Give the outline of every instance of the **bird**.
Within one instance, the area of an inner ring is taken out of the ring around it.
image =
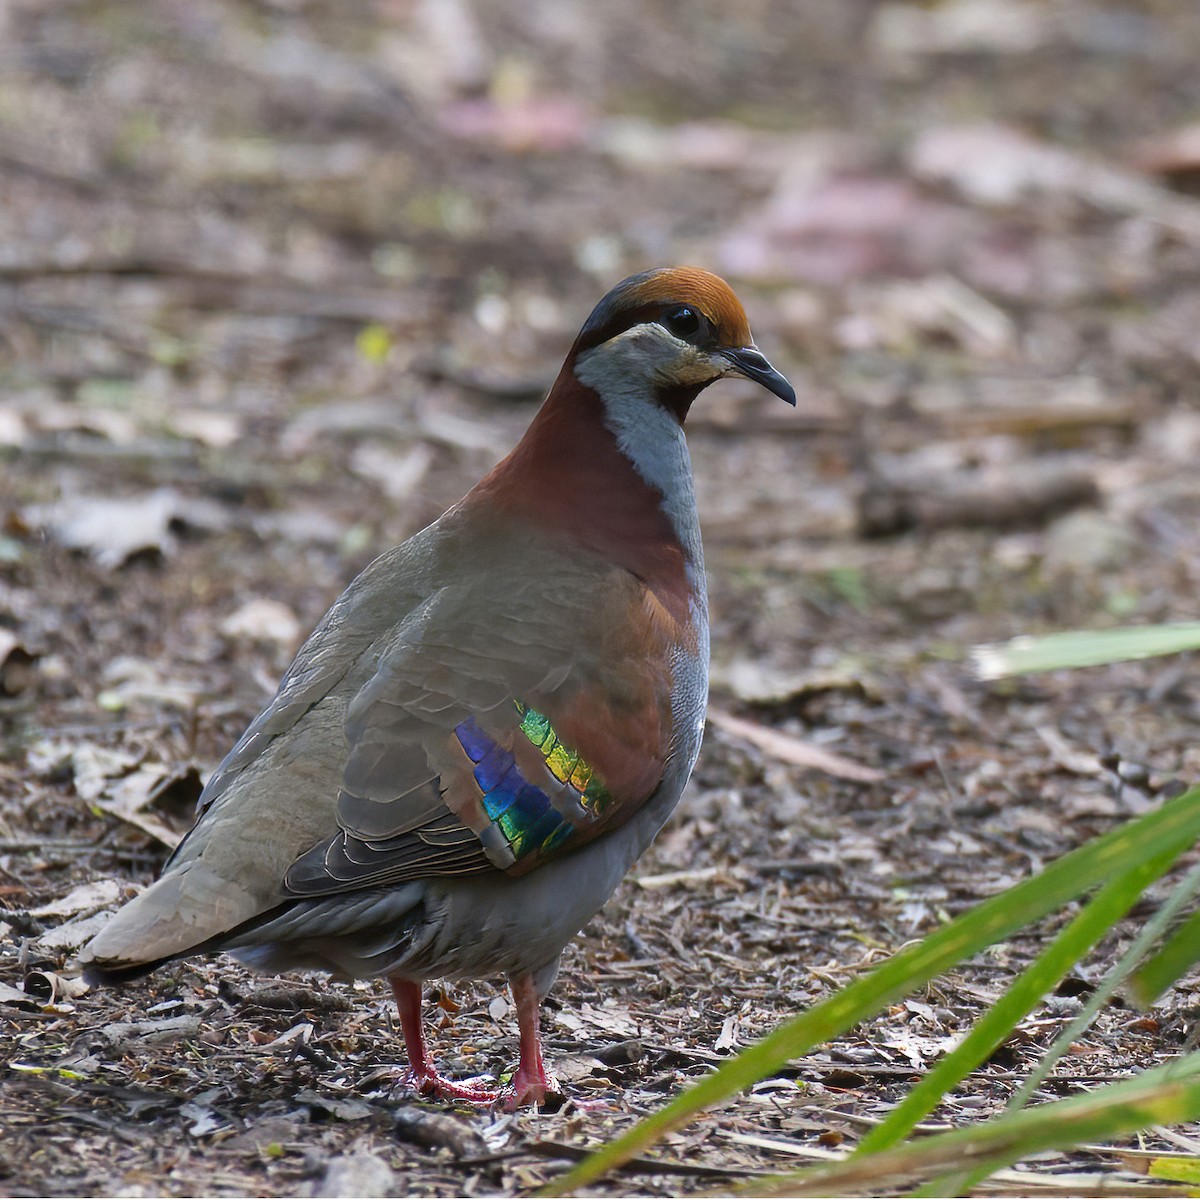
[[[434,523],[376,559],[349,585],[302,645],[271,700],[211,775],[197,803],[196,820],[153,883],[117,911],[79,955],[87,982],[118,985],[180,957],[221,950],[261,971],[320,970],[341,978],[386,977],[395,996],[409,1065],[399,1081],[422,1096],[514,1109],[559,1100],[564,1093],[543,1059],[539,1020],[565,946],[599,910],[675,809],[700,751],[708,692],[709,628],[702,544],[684,422],[699,392],[725,376],[745,376],[795,407],[795,390],[755,346],[743,306],[726,282],[703,268],[679,266],[633,274],[609,291],[586,319],[544,401],[514,449]],[[427,981],[508,978],[519,1031],[519,1060],[507,1086],[443,1075],[430,1055],[421,1018]]]

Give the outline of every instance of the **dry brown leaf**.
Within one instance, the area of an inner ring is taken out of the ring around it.
[[[74,916],[83,912],[95,911],[116,903],[127,890],[127,886],[115,879],[101,879],[77,886],[57,900],[30,910],[30,915],[38,917],[55,916]]]
[[[157,489],[125,497],[113,497],[84,494],[67,495],[54,504],[29,506],[23,515],[32,526],[44,526],[65,547],[86,552],[106,569],[117,569],[139,553],[153,550],[168,556],[176,547],[175,523],[206,529],[221,528],[225,523],[224,514],[215,504],[186,498],[172,488]]]
[[[109,787],[95,802],[98,807],[143,831],[170,849],[177,846],[183,835],[170,828],[155,814],[146,810],[156,797],[180,777],[179,773],[161,764],[144,764],[132,773]]]

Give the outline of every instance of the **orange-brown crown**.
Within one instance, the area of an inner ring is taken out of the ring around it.
[[[671,308],[686,305],[696,308],[712,326],[717,345],[723,348],[742,348],[753,344],[744,309],[729,285],[719,277],[701,268],[684,266],[654,269],[631,276],[617,285],[601,300],[583,326],[575,347],[577,352],[597,346],[636,324],[656,320]]]

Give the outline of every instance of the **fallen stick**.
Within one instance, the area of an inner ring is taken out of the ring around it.
[[[720,709],[709,707],[707,721],[734,736],[750,743],[769,756],[781,762],[820,771],[836,777],[864,783],[879,782],[885,778],[885,773],[771,728],[751,722]]]

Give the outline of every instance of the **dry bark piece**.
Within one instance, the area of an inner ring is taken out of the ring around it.
[[[82,978],[65,976],[51,971],[35,970],[26,975],[23,984],[23,991],[42,1006],[52,1006],[62,999],[73,999],[90,991],[89,986]]]
[[[677,871],[660,874],[634,877],[633,882],[644,890],[653,890],[690,884],[705,883],[718,879],[731,879],[731,874],[725,867],[709,867],[691,870]]]
[[[266,986],[244,994],[236,992],[231,988],[222,989],[222,997],[247,1007],[289,1011],[302,1010],[349,1012],[356,1009],[356,1004],[348,997],[335,992],[324,992],[301,986]]]
[[[609,1066],[623,1066],[635,1064],[643,1059],[645,1052],[641,1042],[636,1039],[628,1039],[603,1047],[595,1052],[594,1057],[603,1064]]]
[[[728,691],[738,700],[750,705],[770,706],[786,704],[827,692],[847,692],[873,696],[867,679],[848,664],[839,664],[831,668],[817,668],[805,670],[786,670],[756,658],[740,657],[714,669],[711,681],[714,690],[720,689]]]
[[[153,1020],[112,1022],[97,1031],[102,1038],[115,1047],[133,1046],[142,1048],[167,1044],[195,1036],[201,1031],[201,1020],[200,1016],[186,1015]]]
[[[0,627],[0,696],[15,696],[26,690],[32,682],[35,675],[37,655],[31,653],[11,630]]]
[[[559,1055],[555,1061],[555,1076],[560,1085],[571,1086],[594,1080],[598,1077],[606,1074],[604,1064],[593,1055],[587,1054]]]
[[[413,1106],[397,1110],[394,1115],[396,1135],[402,1140],[433,1149],[449,1149],[457,1159],[480,1158],[488,1154],[487,1142],[466,1122],[445,1114]]]
[[[962,471],[919,483],[875,479],[860,496],[858,504],[858,528],[863,537],[882,537],[912,529],[979,528],[1009,528],[1034,526],[1067,509],[1096,502],[1099,494],[1092,472],[1085,468],[1065,468],[1060,464],[1010,464],[1002,471]]]

